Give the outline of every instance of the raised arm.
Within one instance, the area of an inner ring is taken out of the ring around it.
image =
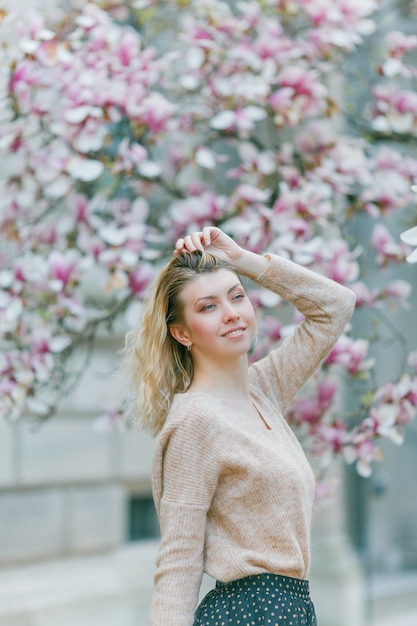
[[[260,255],[243,249],[219,228],[207,227],[201,231],[193,233],[177,241],[175,253],[186,251],[204,250],[224,259],[239,273],[252,279],[260,285],[275,292],[291,303],[303,314],[305,319],[297,328],[293,336],[289,338],[276,350],[252,368],[257,377],[265,376],[269,382],[267,387],[274,389],[275,397],[280,403],[284,412],[296,394],[325,358],[343,331],[354,309],[355,295],[351,290],[333,281],[291,261],[274,255]]]
[[[293,335],[289,337],[275,350],[252,367],[252,374],[261,381],[261,377],[269,381],[268,388],[272,390],[283,411],[287,409],[296,394],[320,365],[344,330],[352,314],[355,303],[355,295],[351,290],[329,279],[286,259],[273,255],[265,255],[268,262],[266,269],[255,279],[256,283],[276,293],[294,305],[304,316],[304,320],[296,329]]]

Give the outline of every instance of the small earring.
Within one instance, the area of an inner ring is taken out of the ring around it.
[[[191,344],[186,346],[188,351],[191,351]]]

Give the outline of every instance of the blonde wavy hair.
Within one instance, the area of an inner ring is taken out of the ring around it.
[[[164,425],[174,394],[185,392],[193,380],[193,362],[191,353],[170,334],[170,326],[174,324],[184,324],[183,307],[180,295],[185,286],[200,276],[226,268],[236,273],[234,269],[225,261],[211,254],[199,251],[183,253],[174,256],[161,272],[150,296],[144,303],[142,320],[137,327],[127,333],[123,355],[122,374],[128,387],[128,397],[125,404],[125,413],[131,423],[156,436]]]

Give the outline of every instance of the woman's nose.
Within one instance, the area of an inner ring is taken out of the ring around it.
[[[224,313],[224,319],[226,320],[230,320],[237,319],[240,317],[239,312],[235,309],[231,303],[227,303],[225,306]]]

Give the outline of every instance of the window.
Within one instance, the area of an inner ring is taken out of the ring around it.
[[[152,496],[148,495],[133,495],[129,498],[128,505],[128,541],[136,541],[150,539],[159,537],[159,525],[155,508]]]

